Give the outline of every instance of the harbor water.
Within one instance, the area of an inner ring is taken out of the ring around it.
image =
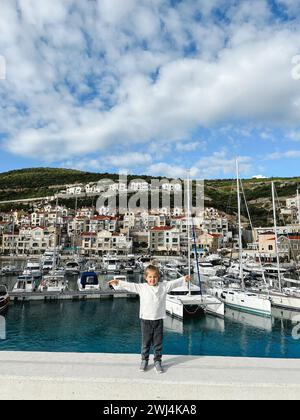
[[[0,350],[21,351],[70,352],[140,353],[140,340],[139,303],[138,299],[116,298],[111,300],[82,301],[65,301],[12,303],[6,315],[6,340],[0,340]],[[296,326],[300,319],[300,314],[274,308],[271,319],[227,309],[225,319],[206,316],[196,319],[181,321],[167,317],[164,323],[164,353],[169,354],[223,356],[284,358],[300,358],[300,340],[296,339],[300,329]],[[1,277],[0,282],[6,284],[11,291],[17,277]],[[99,276],[102,289],[107,288],[106,281],[114,277],[110,276]],[[69,279],[69,288],[75,290],[77,282],[77,275]],[[135,276],[133,281],[141,281],[141,276]]]

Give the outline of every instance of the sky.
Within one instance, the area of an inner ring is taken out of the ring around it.
[[[0,172],[27,167],[62,167],[94,172],[128,173],[172,177],[184,177],[189,169],[192,176],[200,179],[231,178],[235,175],[235,158],[239,160],[242,177],[265,176],[300,176],[300,2],[296,0],[11,0],[0,0]]]

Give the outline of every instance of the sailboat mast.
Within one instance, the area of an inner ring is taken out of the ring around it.
[[[53,270],[56,270],[57,257],[58,239],[58,231],[57,227],[58,223],[58,194],[56,197],[56,201],[55,218],[55,234],[54,251],[54,259]]]
[[[242,282],[242,286],[244,290],[244,278],[243,273],[242,254],[242,233],[241,214],[241,204],[240,191],[239,172],[239,165],[238,160],[236,160],[236,164],[237,182],[237,192],[238,212],[238,219],[239,239],[239,257],[240,277]]]
[[[188,170],[187,177],[187,230],[188,236],[187,234],[188,250],[188,274],[190,277],[191,273],[191,252],[190,245],[191,241],[190,226],[191,210],[190,195],[190,173]],[[188,282],[189,294],[190,296],[191,294],[191,282]]]
[[[274,222],[275,240],[275,247],[277,263],[277,267],[279,284],[279,290],[282,291],[281,279],[280,264],[279,254],[278,245],[278,240],[277,221],[276,213],[275,196],[275,186],[273,181],[272,184],[272,193],[273,213]]]

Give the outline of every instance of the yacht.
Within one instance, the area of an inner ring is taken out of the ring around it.
[[[43,256],[42,261],[42,269],[43,273],[46,273],[54,269],[58,266],[59,262],[59,256],[56,250],[46,250]]]
[[[43,273],[46,273],[52,270],[53,270],[55,264],[53,259],[52,258],[48,258],[44,260],[43,259],[42,268]]]
[[[4,266],[1,271],[3,275],[12,276],[20,273],[20,269],[19,271],[16,266]]]
[[[103,258],[103,266],[106,271],[109,272],[115,273],[120,271],[120,262],[119,258],[111,256],[108,256]]]
[[[0,285],[0,314],[6,313],[5,312],[8,308],[10,299],[9,296],[6,286],[2,285]]]
[[[98,278],[96,272],[84,272],[79,276],[78,281],[78,287],[79,291],[96,290],[100,290],[100,286]]]
[[[205,261],[216,265],[220,265],[222,261],[222,259],[220,255],[216,254],[212,254],[205,257]]]
[[[27,263],[25,268],[23,272],[23,275],[31,275],[35,278],[39,278],[43,275],[42,274],[40,263],[39,261],[30,261],[30,259]]]
[[[217,266],[213,266],[212,263],[208,262],[199,262],[198,264],[200,276],[204,276],[208,277],[212,276],[216,276],[219,269],[219,267]],[[194,269],[196,272],[197,268],[197,263],[195,263]]]
[[[291,288],[283,288],[282,291],[267,287],[262,288],[253,288],[252,290],[258,294],[262,296],[268,296],[271,302],[272,307],[284,309],[294,311],[300,311],[300,291],[297,289],[292,291]]]
[[[65,279],[64,276],[54,275],[47,275],[45,276],[44,276],[42,281],[38,289],[39,291],[43,292],[47,291],[48,292],[59,292],[61,293],[66,290],[68,283]]]
[[[65,266],[65,273],[68,274],[79,274],[80,272],[80,266],[78,262],[74,260],[75,261],[68,261]]]
[[[163,266],[162,269],[164,275],[174,278],[180,277],[181,274],[180,273],[177,266],[176,266],[172,264],[167,264]]]
[[[263,296],[252,292],[239,289],[229,288],[224,288],[218,287],[210,289],[210,293],[222,301],[227,306],[231,308],[250,313],[262,316],[270,317],[272,316],[271,307],[271,301],[267,296]]]
[[[16,284],[14,285],[13,292],[32,292],[36,291],[36,284],[34,279],[33,276],[29,275],[21,275],[19,276],[18,276]]]

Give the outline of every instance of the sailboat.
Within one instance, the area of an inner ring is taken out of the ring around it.
[[[168,315],[181,319],[202,315],[207,313],[224,318],[224,305],[217,297],[202,293],[198,261],[197,246],[195,239],[195,230],[193,225],[194,242],[197,261],[199,283],[199,287],[189,282],[187,285],[173,289],[170,293],[167,294],[166,301],[166,311]],[[191,276],[191,251],[190,246],[191,240],[190,236],[191,220],[191,212],[190,181],[189,176],[187,182],[187,196],[188,232],[188,275]]]
[[[274,220],[275,242],[275,246],[277,265],[277,277],[275,280],[275,286],[273,286],[274,281],[272,279],[272,283],[267,291],[261,292],[264,294],[268,293],[271,301],[272,306],[285,309],[292,310],[300,311],[300,291],[298,294],[295,289],[293,294],[290,290],[282,287],[284,281],[290,282],[294,280],[284,279],[280,265],[279,251],[278,246],[278,240],[277,219],[276,214],[275,191],[275,185],[272,181],[272,192],[273,214]]]
[[[268,317],[271,317],[271,302],[268,296],[262,295],[245,290],[243,266],[242,234],[241,213],[240,181],[239,178],[239,168],[238,161],[236,161],[237,183],[238,220],[239,234],[239,268],[240,272],[239,277],[241,281],[241,288],[228,288],[217,286],[210,289],[210,292],[221,300],[227,306],[237,310]]]

